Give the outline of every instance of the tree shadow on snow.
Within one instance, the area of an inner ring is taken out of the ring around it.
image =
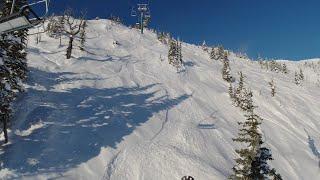
[[[186,61],[188,62],[183,62],[183,65],[186,67],[192,67],[196,65],[195,63],[191,61]]]
[[[316,156],[318,159],[318,165],[320,168],[320,152],[317,148],[315,144],[315,141],[314,140],[309,134],[306,130],[305,128],[304,130],[306,133],[308,137],[308,143],[309,147],[315,157]]]
[[[110,147],[115,148],[117,144],[121,142],[125,136],[131,134],[136,127],[149,120],[155,113],[172,108],[188,98],[189,96],[185,95],[172,99],[157,94],[157,84],[153,84],[143,87],[121,87],[106,89],[96,89],[89,87],[82,87],[78,89],[70,89],[65,92],[55,92],[50,90],[55,84],[59,83],[60,76],[68,75],[72,73],[49,73],[33,69],[31,75],[31,79],[29,84],[39,84],[46,87],[50,91],[42,91],[34,89],[30,89],[19,98],[15,110],[14,122],[13,131],[18,130],[22,131],[30,128],[30,126],[41,122],[42,126],[23,136],[12,133],[11,138],[12,144],[6,146],[5,151],[0,157],[4,163],[3,168],[8,168],[15,171],[21,175],[27,175],[52,172],[63,172],[89,160],[98,155],[102,147]]]
[[[212,123],[208,124],[210,123],[206,124],[208,123],[199,123],[197,127],[200,129],[216,129],[215,124],[210,124]]]
[[[315,156],[320,160],[320,153],[317,148],[315,144],[315,141],[314,140],[305,129],[304,129],[308,137],[308,144],[310,149]]]

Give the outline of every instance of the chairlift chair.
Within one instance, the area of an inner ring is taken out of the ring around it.
[[[146,12],[148,10],[147,5],[148,4],[138,4],[138,9],[139,11],[143,11]]]
[[[145,14],[145,18],[151,18],[151,14],[150,11],[147,11]]]
[[[44,18],[47,16],[48,12],[49,0],[39,0],[33,3],[24,6],[20,8],[19,12],[13,13],[14,6],[16,0],[13,0],[12,8],[11,10],[11,14],[7,16],[0,18],[0,34],[5,34],[19,30],[28,29],[38,25],[43,22]],[[41,3],[45,3],[45,13],[41,16],[37,15],[33,10],[31,7]]]
[[[133,7],[132,6],[131,12],[131,16],[136,17],[134,16],[138,16],[137,15],[136,9],[135,11]]]

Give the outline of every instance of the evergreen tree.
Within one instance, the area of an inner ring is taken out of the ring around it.
[[[270,63],[270,70],[272,71],[279,72],[278,64],[277,64],[275,60],[271,60]]]
[[[254,109],[256,108],[253,104],[252,93],[249,89],[247,98],[248,108],[245,115],[246,119],[244,122],[237,122],[241,127],[239,134],[238,132],[239,137],[233,139],[233,141],[245,144],[245,148],[237,149],[236,152],[239,156],[236,160],[236,164],[233,168],[233,174],[228,178],[237,180],[266,179],[270,178],[275,179],[281,179],[281,176],[275,172],[275,169],[271,169],[267,163],[267,161],[272,160],[271,151],[267,148],[263,146],[262,136],[259,130],[259,126],[262,122],[262,118],[255,114]]]
[[[182,64],[183,64],[182,49],[182,45],[180,41],[178,41],[171,39],[169,43],[169,49],[168,56],[169,64],[170,64],[177,68],[177,69],[181,68]]]
[[[169,64],[173,65],[175,60],[177,50],[176,43],[173,39],[170,39],[169,43],[169,47],[168,58]]]
[[[225,53],[223,47],[224,46],[219,46],[217,47],[213,47],[211,50],[210,54],[210,58],[216,60],[223,60],[224,58]]]
[[[302,80],[304,80],[304,76],[302,71],[300,68],[300,73],[295,72],[295,75],[294,80],[296,85],[300,85]]]
[[[218,46],[217,51],[216,53],[218,54],[216,56],[217,60],[224,60],[225,56],[229,54],[225,53],[225,51],[223,47],[224,46],[219,45],[221,46]]]
[[[0,62],[1,60],[0,67],[0,122],[1,122],[4,134],[5,142],[6,144],[8,141],[8,136],[7,131],[9,120],[11,113],[11,104],[13,100],[15,95],[13,89],[18,87],[18,83],[16,82],[16,78],[12,76],[11,71],[11,70],[8,66],[10,60],[8,58],[4,59],[4,56],[1,52],[0,57]]]
[[[210,53],[210,59],[215,59],[215,49],[216,48],[212,47]]]
[[[208,52],[208,47],[205,40],[204,42],[203,40],[202,46],[201,46],[204,51]]]
[[[295,72],[295,84],[298,85],[300,84],[300,80],[299,79],[298,74],[299,73]]]
[[[182,49],[182,45],[181,41],[178,41],[178,58],[177,59],[180,65],[180,67],[183,63]]]
[[[0,120],[3,126],[3,130],[5,138],[5,144],[8,140],[7,130],[11,115],[12,112],[11,105],[15,98],[18,92],[23,91],[23,86],[22,88],[21,82],[26,78],[27,74],[26,51],[27,34],[27,30],[20,30],[8,34],[2,35],[0,39],[0,56],[2,63],[0,63],[0,113]],[[9,15],[11,10],[12,4],[12,0],[6,0],[2,5],[0,11],[0,18]],[[27,4],[27,0],[16,1],[14,8],[14,12],[18,12],[22,6]]]
[[[241,70],[239,73],[240,76],[239,81],[238,91],[242,91],[242,90],[244,87],[244,80],[245,76],[243,74]]]
[[[167,44],[167,38],[165,33],[163,32],[159,32],[161,33],[157,33],[157,36],[158,40],[164,44]]]
[[[239,81],[238,86],[235,90],[234,95],[234,102],[236,107],[240,107],[239,106],[243,109],[243,105],[242,105],[245,100],[243,100],[245,96],[244,81],[245,76],[244,76],[242,72],[240,71],[239,73],[240,77]]]
[[[287,74],[288,72],[288,71],[287,67],[285,63],[284,62],[282,66],[283,70],[283,73]]]
[[[252,97],[252,94],[250,90],[246,88],[243,88],[240,95],[240,98],[238,98],[239,103],[239,107],[244,111],[248,111],[251,107],[252,103],[251,101]]]
[[[232,100],[234,99],[234,92],[232,91],[234,91],[232,86],[232,82],[231,84],[230,82],[228,90],[229,95]]]
[[[230,82],[234,81],[233,80],[232,76],[231,75],[231,71],[230,67],[227,53],[224,54],[223,66],[222,73],[222,77],[225,81]]]
[[[168,39],[170,39],[170,36],[167,36],[167,34],[163,32],[159,32],[161,33],[157,33],[157,36],[158,40],[164,44],[168,44]]]
[[[271,94],[273,98],[275,95],[275,83],[273,79],[272,79],[270,83],[269,81],[269,83],[271,90]]]
[[[299,78],[302,82],[304,79],[304,75],[302,69],[301,68],[299,74]]]

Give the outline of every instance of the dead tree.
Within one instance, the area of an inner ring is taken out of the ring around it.
[[[79,34],[83,25],[83,24],[85,21],[85,16],[83,12],[82,15],[76,19],[72,10],[70,9],[69,9],[65,11],[64,15],[66,26],[64,30],[64,31],[69,37],[69,42],[66,55],[67,59],[70,59],[71,57],[72,52],[73,48],[73,44],[75,36]]]

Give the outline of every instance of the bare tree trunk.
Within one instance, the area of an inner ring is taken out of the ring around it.
[[[67,50],[67,55],[66,53],[67,59],[68,59],[72,58],[71,57],[73,47],[73,43],[74,37],[73,35],[70,35],[69,40],[69,44]]]
[[[73,13],[71,9],[69,9],[65,11],[64,15],[66,24],[67,24],[68,28],[63,30],[65,31],[64,32],[69,35],[69,44],[67,49],[67,53],[66,55],[67,59],[70,59],[72,54],[73,46],[74,37],[78,34],[79,34],[83,25],[84,21],[84,15],[79,19],[81,20],[76,20],[76,19],[72,17]]]
[[[3,130],[5,141],[5,143],[8,143],[8,139],[7,126],[7,115],[3,115]]]

